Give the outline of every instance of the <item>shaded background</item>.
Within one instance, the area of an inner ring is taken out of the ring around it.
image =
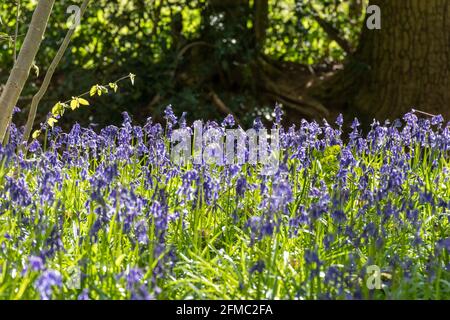
[[[446,115],[448,102],[443,96],[448,89],[448,35],[442,30],[442,37],[437,39],[430,34],[440,32],[435,27],[446,30],[449,1],[429,0],[414,0],[370,1],[382,8],[382,30],[367,30],[364,21],[368,0],[210,0],[186,1],[164,0],[96,0],[91,3],[71,44],[56,72],[46,96],[41,103],[36,123],[42,122],[55,103],[83,93],[95,84],[106,84],[131,72],[137,75],[135,86],[121,82],[119,93],[90,99],[92,105],[66,113],[60,123],[64,128],[76,121],[84,125],[94,123],[101,126],[121,123],[121,111],[128,111],[138,123],[150,116],[162,121],[162,110],[170,103],[177,114],[186,111],[189,119],[220,119],[232,112],[244,126],[249,126],[257,115],[268,121],[272,120],[274,103],[280,102],[288,114],[287,123],[298,123],[301,118],[333,120],[340,111],[349,118],[357,116],[368,123],[371,117],[384,118],[399,116],[413,107]],[[37,90],[67,30],[68,7],[78,1],[62,1],[56,3],[36,61],[37,68],[31,74],[19,103],[22,112],[16,120],[20,124],[24,123],[32,96]],[[16,15],[16,1],[3,0],[0,6],[0,83],[5,84],[13,63],[12,45],[7,36],[14,34]],[[26,32],[36,1],[23,1],[20,19],[19,44]],[[440,78],[443,82],[432,101],[427,93],[417,94],[421,90],[430,92],[434,89],[425,90],[424,81],[437,86]],[[419,56],[419,46],[438,53],[425,51]]]

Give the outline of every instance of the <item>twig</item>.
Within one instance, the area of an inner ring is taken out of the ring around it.
[[[122,77],[113,82],[112,83],[116,84],[126,79],[131,78],[131,74]],[[87,95],[90,94],[90,90],[85,92],[75,97],[77,97],[79,98]],[[69,100],[62,102],[62,104],[66,104],[70,103],[72,99],[69,99]],[[107,84],[105,84],[101,86],[107,86]]]
[[[431,117],[436,117],[436,115],[432,114],[422,111],[414,109],[412,109],[410,110],[414,113],[418,113]]]

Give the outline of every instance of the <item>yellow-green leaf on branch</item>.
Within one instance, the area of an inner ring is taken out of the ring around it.
[[[33,132],[32,137],[33,139],[37,139],[40,135],[41,134],[41,130],[37,130]]]
[[[62,102],[57,102],[52,109],[51,113],[55,116],[62,116],[64,112],[64,108],[63,104],[60,103]]]
[[[86,99],[80,98],[77,99],[79,104],[82,105],[88,106],[89,104],[89,103]]]
[[[109,83],[109,87],[112,89],[113,89],[114,92],[117,92],[118,88],[118,85],[115,83]]]
[[[70,108],[73,110],[77,109],[79,106],[79,102],[77,98],[72,98],[72,99],[70,103]]]
[[[58,122],[58,120],[54,118],[50,118],[47,120],[47,124],[52,128],[54,127],[54,124]]]
[[[100,96],[102,92],[103,93],[107,94],[108,93],[108,89],[104,86],[98,86],[99,89],[98,89],[101,93],[99,94]]]
[[[95,85],[91,87],[90,92],[90,96],[94,96],[97,92],[97,85]]]

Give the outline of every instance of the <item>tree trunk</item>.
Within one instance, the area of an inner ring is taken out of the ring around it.
[[[75,27],[70,28],[65,37],[62,43],[50,65],[48,70],[45,75],[43,82],[37,93],[33,96],[31,105],[27,121],[25,127],[23,138],[23,142],[28,142],[33,126],[35,119],[38,106],[42,98],[45,94],[52,79],[53,75],[63,56],[66,50],[70,43],[72,37],[76,29],[76,25]],[[81,6],[80,11],[80,19],[82,18],[85,12],[90,0],[84,0]]]
[[[32,17],[31,23],[25,38],[17,60],[12,70],[0,99],[0,142],[3,140],[11,119],[13,109],[17,102],[29,75],[30,70],[43,38],[45,31],[55,0],[39,0]]]
[[[381,30],[370,30],[364,25],[361,36],[359,48],[355,56],[357,62],[365,66],[367,71],[362,78],[361,86],[353,102],[354,111],[364,114],[368,117],[375,117],[381,119],[400,117],[413,108],[450,117],[450,80],[449,76],[450,58],[450,0],[371,0],[370,5],[378,5],[381,9]]]
[[[266,32],[268,25],[269,21],[268,17],[269,11],[269,5],[268,0],[258,0],[254,2],[254,24],[255,38],[258,49],[260,49],[264,46],[264,42],[266,37]]]

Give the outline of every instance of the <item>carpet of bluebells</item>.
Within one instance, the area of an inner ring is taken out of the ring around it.
[[[75,124],[67,134],[57,127],[47,129],[44,140],[34,140],[25,150],[20,144],[21,130],[12,125],[9,144],[0,147],[0,299],[410,299],[450,299],[450,126],[440,116],[425,117],[413,112],[394,122],[381,124],[374,120],[368,133],[364,134],[356,118],[345,135],[342,116],[333,124],[301,121],[295,126],[284,128],[280,125],[282,110],[277,106],[273,126],[280,129],[280,166],[275,175],[261,175],[259,165],[173,164],[170,159],[170,134],[175,128],[189,128],[184,113],[179,119],[168,107],[165,112],[166,123],[158,124],[148,119],[144,126],[135,125],[125,112],[122,126],[110,126],[96,131]],[[223,122],[206,121],[205,126],[221,129],[238,127],[229,115]],[[379,266],[381,287],[372,288],[370,266]],[[257,131],[264,125],[257,118],[253,124]]]

